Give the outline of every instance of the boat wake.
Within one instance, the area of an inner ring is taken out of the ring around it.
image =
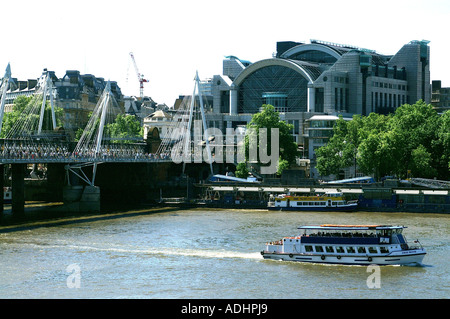
[[[69,245],[70,248],[75,249],[82,251],[100,251],[120,253],[151,255],[174,256],[199,257],[204,258],[233,258],[252,259],[256,259],[263,260],[259,252],[249,252],[251,253],[242,252],[219,250],[209,250],[193,249],[171,248],[156,248],[136,249],[112,247],[97,247],[89,246]]]
[[[80,253],[91,252],[102,252],[122,254],[150,255],[171,256],[181,256],[207,258],[237,258],[246,259],[263,260],[259,252],[244,252],[221,250],[197,249],[191,249],[167,247],[163,248],[150,247],[143,249],[135,249],[131,247],[103,247],[79,244],[69,244],[65,243],[55,244],[30,242],[26,243],[23,242],[19,244],[21,247],[26,246],[32,247],[39,250],[46,249],[70,249]]]

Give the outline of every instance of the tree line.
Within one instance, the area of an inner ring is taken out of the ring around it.
[[[439,115],[432,107],[421,100],[412,105],[406,104],[401,106],[392,114],[385,115],[372,113],[367,116],[354,115],[352,120],[346,121],[341,117],[337,120],[333,129],[333,135],[325,146],[318,148],[315,152],[317,161],[316,167],[320,175],[338,174],[341,169],[348,167],[357,167],[360,172],[369,175],[374,175],[376,179],[386,176],[396,176],[400,178],[412,177],[433,178],[450,180],[450,110]]]

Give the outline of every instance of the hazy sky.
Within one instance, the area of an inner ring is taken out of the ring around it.
[[[145,84],[144,93],[159,103],[173,104],[178,95],[191,94],[194,86],[193,80],[197,69],[202,79],[221,73],[223,56],[232,55],[253,62],[271,57],[276,50],[276,41],[306,41],[314,39],[351,45],[374,50],[383,54],[394,54],[405,44],[413,40],[429,40],[431,51],[431,80],[442,80],[444,86],[450,86],[450,40],[450,0],[378,0],[374,1],[346,0],[295,0],[291,1],[241,0],[218,1],[214,0],[167,0],[163,1],[135,0],[79,0],[75,1],[57,0],[21,0],[2,2],[0,8],[0,22],[2,26],[0,50],[0,72],[2,77],[7,64],[11,63],[12,76],[22,80],[38,77],[44,68],[55,71],[58,77],[62,77],[66,70],[78,70],[82,73],[117,81],[125,95],[139,95],[139,84],[129,53],[134,53],[140,71],[150,82]]]

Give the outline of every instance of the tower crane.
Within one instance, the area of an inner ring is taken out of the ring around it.
[[[130,55],[133,62],[134,66],[140,85],[140,97],[141,101],[143,99],[143,95],[144,83],[147,83],[150,82],[146,79],[144,79],[144,75],[140,73],[135,60],[133,52],[130,52]]]

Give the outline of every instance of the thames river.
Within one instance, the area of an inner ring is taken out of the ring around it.
[[[20,226],[0,226],[0,298],[142,298],[247,299],[283,299],[287,298],[330,299],[375,299],[450,298],[449,270],[450,266],[450,217],[442,214],[398,213],[340,213],[270,212],[262,210],[161,209],[133,210],[125,213],[61,219],[49,222],[31,223]],[[349,266],[310,264],[264,260],[260,253],[266,242],[297,234],[298,225],[323,224],[387,224],[408,226],[404,233],[410,242],[418,238],[427,251],[423,264],[416,266],[381,266],[378,273],[379,282],[375,287],[368,278],[374,273],[364,266]]]

